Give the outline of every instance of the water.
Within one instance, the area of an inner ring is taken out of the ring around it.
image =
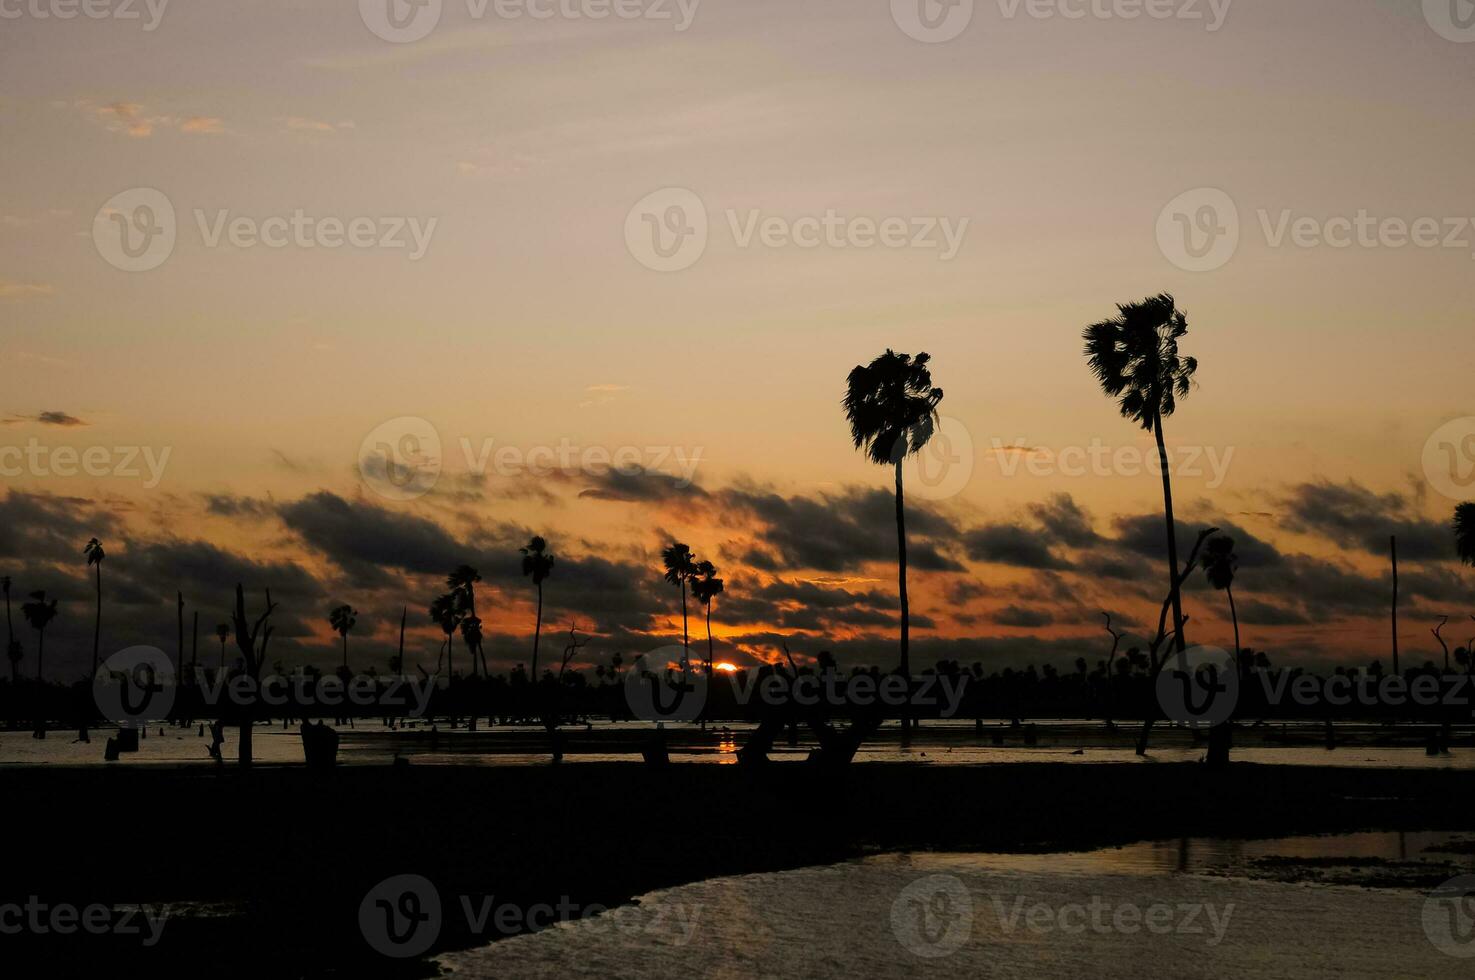
[[[721,978],[989,977],[1198,978],[1470,977],[1472,961],[1444,952],[1426,933],[1423,921],[1428,886],[1380,888],[1306,882],[1332,858],[1347,859],[1352,874],[1371,874],[1368,858],[1399,862],[1410,879],[1441,878],[1468,865],[1471,858],[1430,852],[1449,834],[1359,834],[1271,841],[1188,840],[1059,855],[882,855],[832,866],[710,880],[641,896],[638,904],[438,959],[451,976],[469,978],[637,977],[646,980]],[[1307,862],[1314,871],[1279,867],[1285,859]],[[1475,953],[1475,941],[1456,950]]]
[[[1198,761],[1205,753],[1186,732],[1162,725],[1154,731],[1151,754],[1143,760],[1134,754],[1135,725],[1109,735],[1098,722],[1060,721],[1034,725],[1037,745],[1025,745],[1023,732],[992,724],[981,737],[970,722],[930,722],[906,742],[895,727],[884,728],[861,747],[856,760],[949,765],[1023,762],[1140,763]],[[1449,755],[1426,757],[1418,728],[1392,730],[1366,725],[1338,725],[1339,748],[1330,752],[1321,745],[1322,726],[1305,724],[1238,732],[1233,758],[1240,761],[1269,764],[1393,768],[1475,769],[1475,749],[1457,747]],[[433,739],[425,722],[409,730],[389,730],[379,723],[359,722],[354,728],[340,728],[342,765],[385,764],[400,755],[418,764],[498,765],[545,764],[549,758],[542,729],[529,726],[502,726],[473,732],[440,724]],[[0,732],[0,765],[104,765],[103,750],[110,728],[93,729],[90,743],[77,743],[74,731],[51,731],[45,740],[32,739],[28,732]],[[621,761],[638,765],[640,743],[652,733],[649,724],[606,722],[565,728],[568,763]],[[137,752],[112,765],[212,765],[205,751],[210,739],[193,729],[152,727]],[[672,761],[731,764],[751,725],[731,724],[702,732],[694,726],[675,726],[668,730]],[[258,726],[253,737],[254,760],[266,764],[302,764],[301,736],[278,726]],[[772,757],[778,762],[803,760],[814,744],[804,732],[795,747],[780,738]],[[228,728],[223,749],[227,762],[236,756],[236,731]],[[1004,739],[1002,747],[991,744],[994,732]]]

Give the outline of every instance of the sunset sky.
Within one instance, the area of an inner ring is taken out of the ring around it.
[[[1388,661],[1388,535],[1399,534],[1405,664],[1439,654],[1427,629],[1447,613],[1467,643],[1475,573],[1451,561],[1449,481],[1429,478],[1424,447],[1438,428],[1473,412],[1475,46],[1444,36],[1418,0],[1233,0],[1214,31],[1208,0],[1169,4],[1182,18],[1063,16],[1089,6],[979,1],[956,38],[919,41],[887,0],[629,0],[652,16],[511,18],[466,0],[446,0],[427,37],[395,43],[373,33],[373,0],[168,3],[157,20],[40,18],[28,0],[0,23],[0,447],[101,448],[102,476],[1,456],[0,563],[18,598],[41,586],[63,601],[46,646],[49,676],[89,660],[93,601],[82,545],[104,540],[103,654],[138,641],[173,650],[175,590],[201,615],[202,658],[236,581],[281,600],[279,659],[333,663],[327,609],[345,601],[361,611],[351,650],[383,671],[403,605],[410,607],[411,653],[429,665],[439,639],[424,611],[455,563],[481,569],[488,655],[500,670],[527,660],[534,607],[515,549],[540,532],[556,552],[545,629],[592,629],[589,663],[680,639],[680,594],[660,580],[659,549],[675,538],[718,564],[728,586],[713,610],[720,658],[746,664],[791,647],[886,666],[895,661],[895,542],[889,473],[853,451],[839,404],[848,370],[886,349],[929,352],[949,440],[909,474],[914,659],[923,668],[942,656],[997,667],[1104,657],[1101,609],[1145,630],[1166,590],[1158,478],[1121,455],[1152,447],[1097,388],[1081,355],[1081,329],[1122,303],[1167,290],[1188,314],[1199,385],[1167,425],[1182,523],[1219,526],[1237,538],[1242,639],[1281,663]],[[818,219],[942,219],[962,236],[957,250],[742,239],[748,221]],[[672,187],[694,193],[709,218],[705,251],[688,268],[654,272],[626,237],[636,203]],[[1238,210],[1238,249],[1217,268],[1196,273],[1158,234],[1170,201],[1221,190]],[[154,269],[124,272],[103,252],[120,193],[152,188],[174,209],[174,249]],[[211,229],[292,217],[371,221],[374,246],[270,247]],[[1374,221],[1434,219],[1439,244],[1323,243],[1276,232],[1305,217],[1326,231],[1363,211]],[[431,430],[439,476],[389,494],[364,446]],[[1227,606],[1196,577],[1186,600],[1191,641],[1230,645]],[[565,446],[576,462],[541,477],[495,461]],[[1094,447],[1118,463],[1071,476],[1050,455]],[[622,450],[640,471],[611,474],[597,461]],[[400,225],[406,248],[376,244]]]

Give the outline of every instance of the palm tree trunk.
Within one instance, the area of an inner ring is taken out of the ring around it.
[[[342,643],[343,667],[344,671],[346,674],[348,667],[347,635],[345,631],[341,636]]]
[[[37,679],[38,683],[42,683],[44,679],[43,667],[44,661],[44,628],[38,631],[38,658]]]
[[[710,678],[712,674],[714,657],[713,652],[713,641],[711,627],[711,602],[709,598],[706,604],[706,622],[709,648],[706,666],[706,675]]]
[[[1241,650],[1242,651],[1237,619],[1237,613],[1232,591],[1232,586],[1225,586],[1231,613],[1233,627],[1235,646],[1235,664],[1237,669],[1240,669]]]
[[[398,652],[401,678],[406,677],[406,665],[404,659],[404,636],[407,613],[407,607],[402,607],[402,615],[399,636]]]
[[[903,474],[902,463],[899,458],[895,464],[895,505],[898,546],[898,573],[900,616],[900,632],[899,665],[902,674],[907,681],[908,690],[910,694],[909,627],[909,605],[907,587],[907,554],[904,509]],[[909,711],[903,710],[901,721],[904,732],[910,725]]]
[[[1154,414],[1154,432],[1159,458],[1163,490],[1167,548],[1170,577],[1170,590],[1175,636],[1175,647],[1180,653],[1187,649],[1183,629],[1175,524],[1171,487],[1169,462],[1164,440],[1161,416],[1155,409]]]
[[[100,628],[102,593],[100,576],[101,568],[101,562],[97,562],[95,566],[96,572],[96,607],[94,633],[94,643],[92,667],[92,676],[96,676],[99,659],[100,635]]]
[[[543,604],[543,600],[541,583],[537,583],[537,609],[535,623],[535,632],[533,658],[534,676],[534,680],[536,680],[536,667],[539,651],[541,627],[541,615]]]
[[[687,607],[686,580],[684,576],[681,581],[683,616],[683,638],[684,656],[683,671],[689,663],[689,643]]]

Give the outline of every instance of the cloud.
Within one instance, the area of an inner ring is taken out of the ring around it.
[[[1042,609],[1023,607],[1011,604],[995,612],[992,617],[992,621],[999,625],[1020,628],[1037,628],[1049,625],[1054,622],[1054,617],[1050,611]]]
[[[662,501],[687,500],[707,497],[707,493],[696,485],[676,476],[641,468],[626,470],[610,469],[595,473],[559,474],[563,480],[585,484],[578,494],[580,498],[611,501],[652,503]]]
[[[218,117],[192,116],[183,120],[179,127],[181,132],[189,134],[218,134],[224,132],[222,121]]]
[[[1068,563],[1053,553],[1042,536],[1019,525],[1003,524],[977,528],[967,532],[963,539],[968,556],[975,561],[1030,569],[1064,569],[1070,567]]]
[[[15,424],[23,422],[34,422],[40,424],[61,427],[80,427],[90,424],[83,420],[68,413],[60,411],[42,411],[35,415],[24,415],[12,416],[4,420],[4,424]]]
[[[21,282],[0,279],[0,300],[15,300],[39,296],[50,296],[55,294],[55,287],[49,283],[29,282]]]
[[[74,103],[74,107],[108,131],[139,139],[152,137],[157,129],[174,128],[183,133],[197,135],[223,133],[224,129],[221,119],[213,116],[193,115],[182,117],[165,113],[147,113],[142,103],[117,100],[101,104],[85,98]]]
[[[1396,534],[1400,558],[1412,561],[1441,560],[1452,558],[1454,553],[1451,533],[1446,525],[1419,517],[1416,501],[1397,493],[1378,494],[1350,479],[1341,485],[1326,481],[1301,483],[1293,487],[1281,503],[1287,509],[1281,524],[1288,530],[1319,536],[1344,550],[1357,550],[1381,556],[1389,554],[1389,538]]]
[[[356,129],[356,124],[352,121],[341,121],[336,124],[306,117],[296,116],[286,116],[281,120],[286,131],[296,131],[334,133],[344,130]]]
[[[282,520],[302,541],[350,574],[359,584],[384,585],[388,580],[384,569],[399,569],[413,573],[443,574],[467,559],[466,546],[457,543],[440,525],[423,517],[385,509],[363,501],[350,501],[325,490],[277,508]]]

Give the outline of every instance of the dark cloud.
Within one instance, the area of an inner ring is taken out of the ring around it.
[[[871,561],[896,562],[895,499],[889,491],[853,487],[837,494],[821,494],[816,497],[790,496],[755,488],[731,488],[715,494],[718,503],[756,519],[758,539],[787,567],[832,572],[856,570]],[[953,521],[925,504],[910,504],[906,512],[909,566],[924,571],[961,571],[963,567],[949,552],[960,531]]]
[[[397,569],[419,574],[444,574],[467,559],[467,548],[454,540],[439,524],[421,516],[389,510],[362,500],[350,501],[330,492],[321,491],[277,508],[283,522],[308,545],[338,565],[361,585],[382,585],[390,581],[384,570]]]
[[[1030,504],[1028,511],[1053,540],[1073,548],[1088,548],[1101,541],[1094,528],[1090,515],[1076,503],[1070,494],[1058,493],[1053,495],[1044,503]]]
[[[991,620],[1001,626],[1028,628],[1037,628],[1049,625],[1054,622],[1054,616],[1050,611],[1036,608],[1023,607],[1011,604],[995,611]]]
[[[648,503],[702,499],[708,494],[700,487],[679,477],[644,469],[610,469],[595,473],[586,472],[561,477],[581,487],[577,494],[580,498],[610,501]]]
[[[1416,501],[1397,493],[1378,494],[1351,480],[1340,485],[1325,481],[1304,483],[1294,486],[1282,503],[1287,510],[1281,524],[1290,530],[1320,536],[1344,550],[1358,550],[1377,555],[1389,554],[1389,536],[1397,535],[1400,558],[1411,561],[1446,560],[1454,557],[1451,533],[1447,525],[1418,516]]]
[[[1037,532],[1016,524],[1002,524],[977,528],[966,533],[963,541],[968,557],[976,561],[1029,569],[1068,569],[1069,564],[1050,550],[1048,541]]]

